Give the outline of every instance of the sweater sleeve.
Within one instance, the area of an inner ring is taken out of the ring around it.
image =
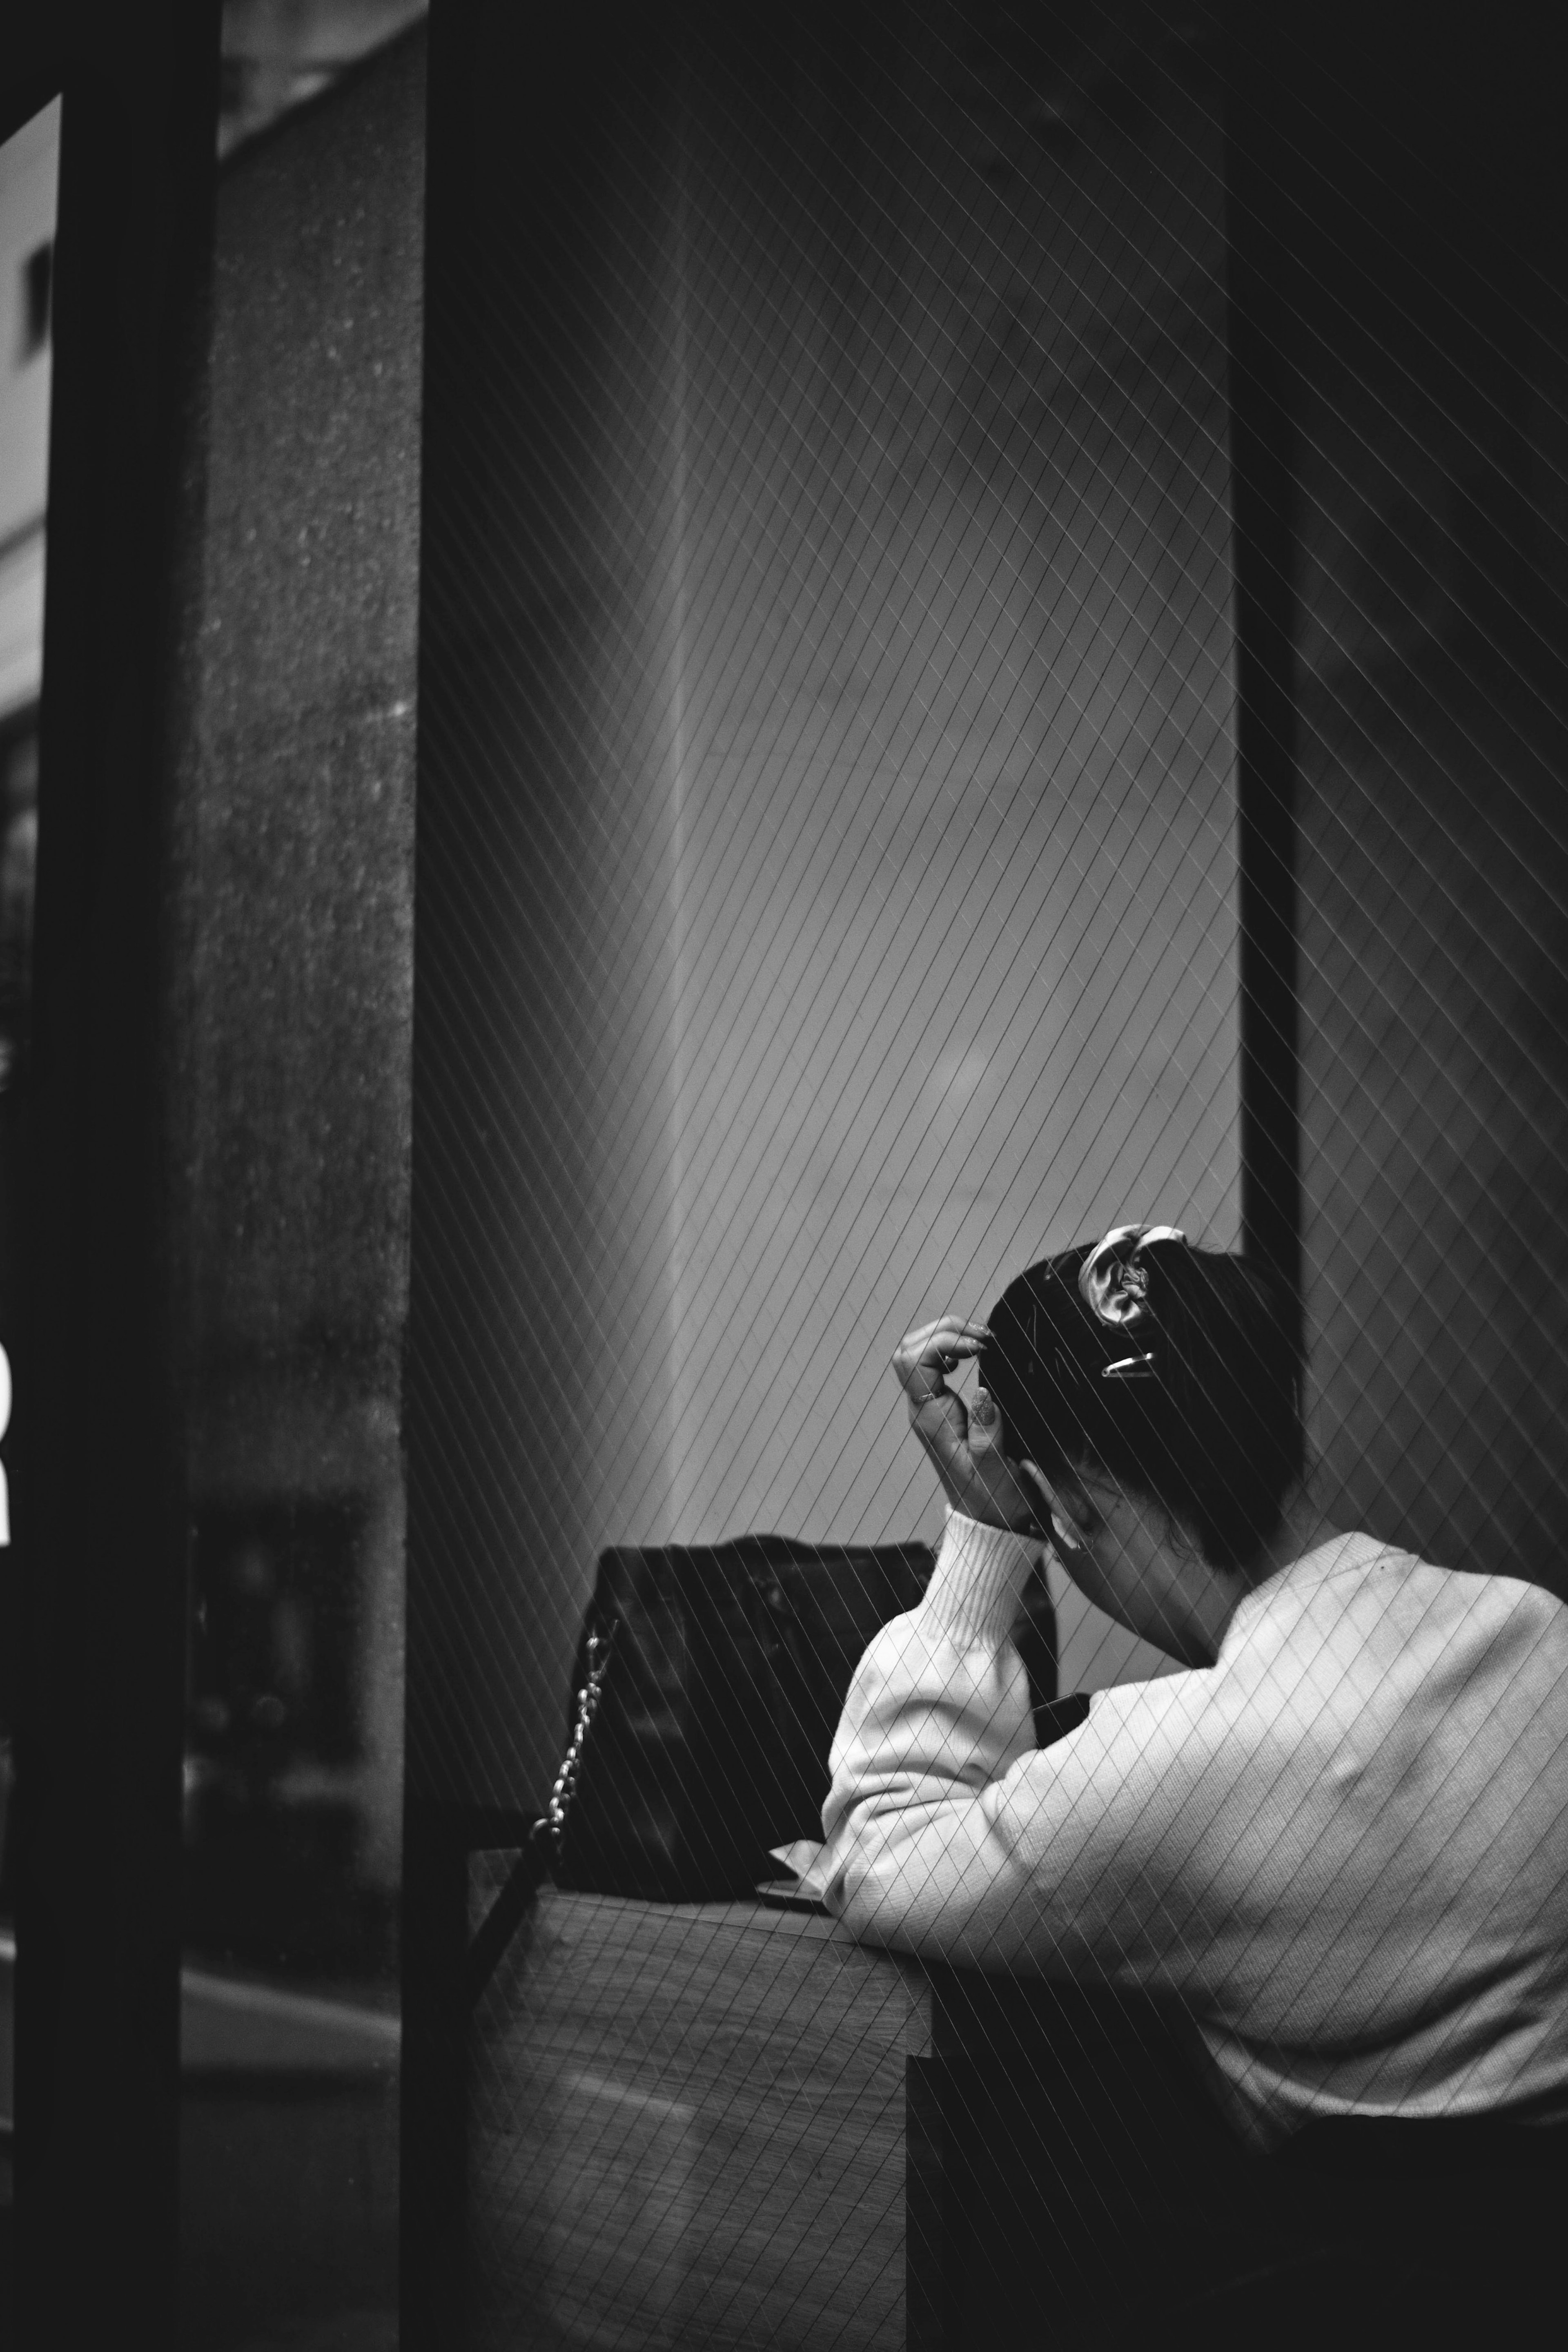
[[[1011,1636],[1034,1553],[1031,1542],[950,1514],[933,1580],[919,1609],[885,1625],[861,1660],[833,1744],[823,1847],[810,1875],[857,1938],[941,1961],[1191,1993],[1224,1969],[1233,1869],[1227,1860],[1257,1799],[1196,1729],[1211,1676],[1191,1673],[1095,1694],[1082,1723],[1042,1751],[1036,1745],[1027,1673]]]
[[[886,1625],[866,1651],[852,1685],[831,1756],[831,1785],[822,1815],[826,1844],[813,1872],[830,1906],[864,1939],[956,1958],[980,1895],[988,1910],[1009,1872],[1009,1854],[985,1799],[1014,1764],[1035,1748],[1028,1675],[1011,1636],[1037,1548],[1032,1540],[949,1513],[934,1575],[920,1607]]]

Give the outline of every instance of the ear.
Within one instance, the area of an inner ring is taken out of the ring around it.
[[[1083,1549],[1094,1525],[1093,1508],[1082,1488],[1070,1479],[1049,1480],[1035,1463],[1026,1460],[1020,1465],[1044,1500],[1059,1549],[1069,1553]]]

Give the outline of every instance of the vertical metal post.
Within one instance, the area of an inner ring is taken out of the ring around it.
[[[201,496],[198,419],[214,183],[220,17],[216,0],[173,0],[120,15],[67,0],[6,28],[5,63],[30,89],[48,80],[63,96],[41,741],[35,1057],[26,1078],[24,1219],[27,1274],[10,1448],[23,1591],[16,1759],[18,2338],[31,2349],[111,2341],[127,2325],[162,2345],[176,2341],[180,1893],[185,1554],[181,1442],[179,1243],[168,1058],[170,787],[192,656],[183,597]]]
[[[1242,1230],[1244,1250],[1300,1296],[1301,1281],[1295,856],[1294,499],[1286,195],[1280,176],[1286,142],[1270,133],[1278,115],[1277,85],[1265,60],[1233,35],[1228,63],[1225,142],[1227,207],[1239,869]]]
[[[460,2352],[467,2335],[467,1903],[468,1843],[460,1808],[411,1801],[405,1811],[402,1893],[402,2015],[400,2185],[400,2340],[404,2352]]]

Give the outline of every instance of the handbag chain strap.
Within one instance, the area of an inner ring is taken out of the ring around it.
[[[591,1632],[586,1639],[588,1677],[577,1695],[576,1714],[569,1746],[554,1781],[544,1815],[534,1825],[534,1838],[548,1836],[557,1849],[576,1792],[583,1749],[589,1730],[598,1708],[610,1660],[614,1630],[613,1621],[608,1633]]]

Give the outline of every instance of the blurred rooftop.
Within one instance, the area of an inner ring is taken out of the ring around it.
[[[225,0],[223,21],[223,72],[218,139],[220,157],[262,131],[292,108],[318,95],[340,73],[427,14],[428,0]]]

